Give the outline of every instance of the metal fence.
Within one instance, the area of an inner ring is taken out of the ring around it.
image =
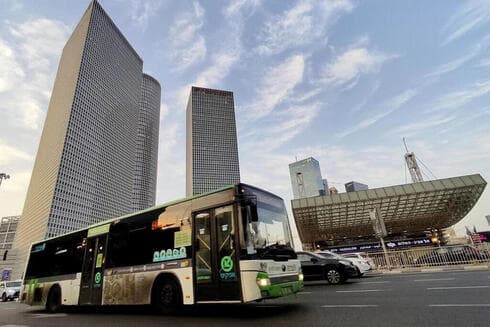
[[[490,247],[487,243],[483,243],[477,246],[461,245],[437,247],[415,248],[404,250],[389,250],[386,257],[383,252],[369,253],[369,256],[374,264],[375,268],[379,270],[392,269],[429,267],[436,266],[444,266],[470,264],[486,263],[490,263]]]

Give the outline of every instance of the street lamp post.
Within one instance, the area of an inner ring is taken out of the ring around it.
[[[7,179],[8,179],[11,177],[5,173],[0,173],[0,186],[2,182],[2,180]]]

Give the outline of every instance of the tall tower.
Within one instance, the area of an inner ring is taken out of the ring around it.
[[[234,110],[234,100],[233,93],[229,91],[217,90],[192,86],[187,106],[186,131],[186,194],[189,196],[211,191],[224,186],[240,182],[240,177],[236,126]]]
[[[290,175],[294,199],[316,196],[321,195],[325,195],[326,191],[325,188],[327,184],[325,180],[322,179],[319,162],[315,159],[311,157],[289,164]]]
[[[414,153],[409,151],[404,137],[403,139],[406,150],[407,151],[405,155],[404,155],[407,166],[413,182],[415,183],[424,181]]]
[[[35,241],[85,227],[103,220],[142,209],[154,203],[156,172],[154,168],[157,152],[158,125],[152,125],[151,121],[159,116],[160,88],[157,81],[142,74],[143,62],[97,1],[93,0],[90,4],[63,49],[35,162],[14,246],[19,253],[19,265],[14,273],[17,277],[23,270],[30,244]],[[142,189],[135,189],[135,185],[142,185]]]

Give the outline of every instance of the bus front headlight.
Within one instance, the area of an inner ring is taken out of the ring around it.
[[[258,286],[262,288],[265,287],[267,287],[271,285],[271,282],[267,274],[263,273],[259,273],[257,276],[256,281]]]

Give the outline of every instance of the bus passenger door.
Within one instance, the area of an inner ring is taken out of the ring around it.
[[[239,277],[239,270],[237,266],[237,252],[235,239],[237,234],[235,231],[233,215],[233,206],[231,205],[200,212],[194,215],[194,230],[195,240],[194,244],[195,248],[194,254],[195,288],[196,302],[241,301],[241,295]]]
[[[102,303],[102,293],[104,270],[103,272],[104,267],[107,239],[107,234],[86,239],[85,253],[82,268],[82,272],[80,288],[79,304],[81,305],[85,304],[98,305]]]

